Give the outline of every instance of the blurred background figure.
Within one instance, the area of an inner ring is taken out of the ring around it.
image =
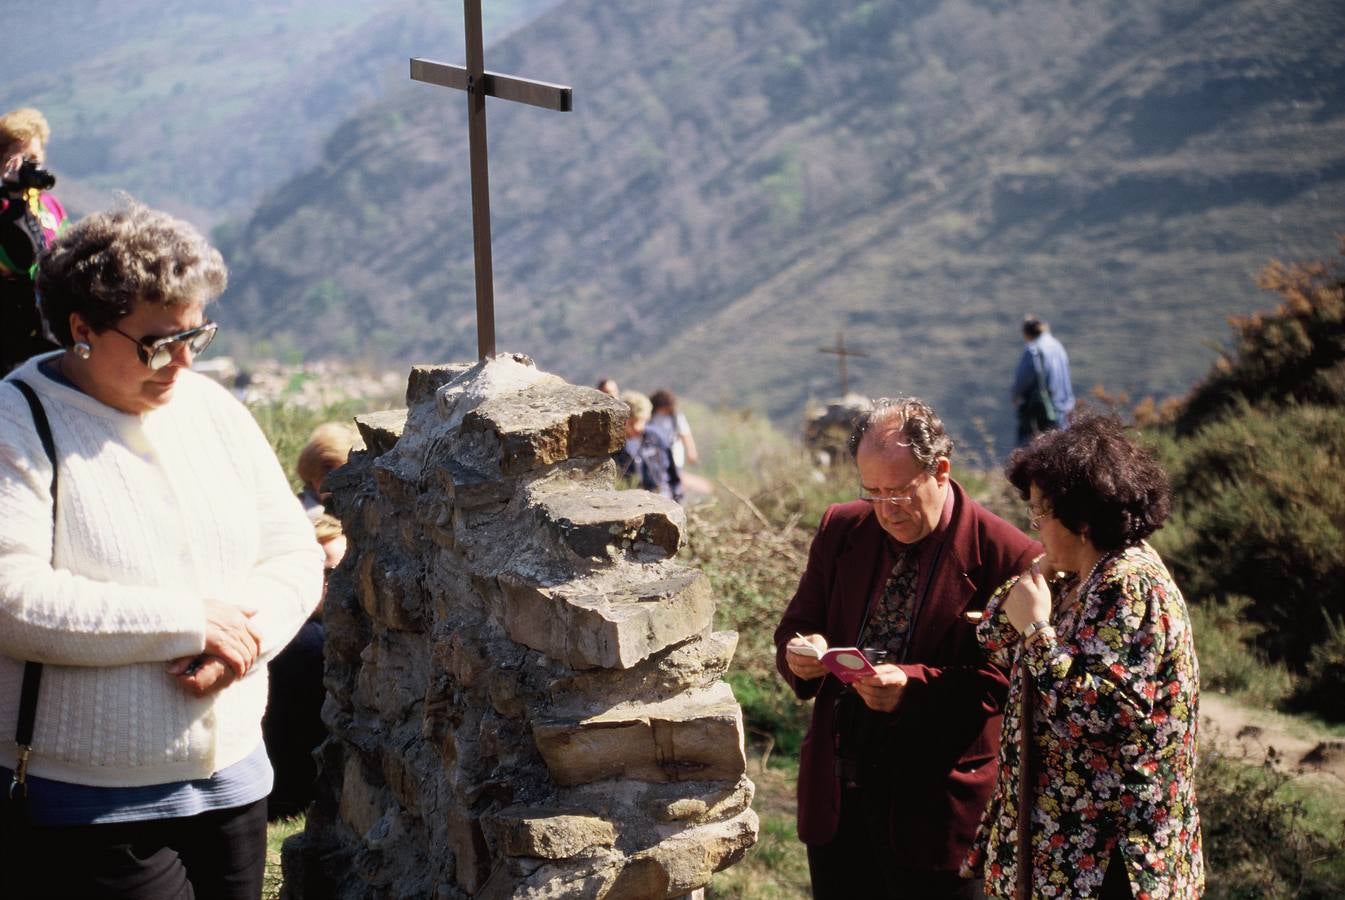
[[[622,391],[621,399],[627,403],[630,411],[626,425],[626,439],[622,448],[613,455],[620,476],[636,486],[680,502],[683,498],[683,488],[679,469],[674,461],[671,446],[656,432],[647,427],[652,411],[652,404],[649,398],[637,391]]]
[[[51,191],[56,179],[43,167],[51,129],[41,111],[23,107],[0,116],[0,377],[31,356],[59,348],[47,333],[35,300],[33,282],[38,254],[48,246],[65,223],[67,213]]]
[[[296,465],[297,473],[304,486],[299,497],[311,520],[326,512],[325,504],[330,492],[324,491],[322,485],[327,474],[345,464],[352,450],[365,449],[356,426],[347,423],[337,422],[326,422],[316,427],[305,445],[300,451]]]
[[[1035,316],[1029,314],[1023,321],[1022,332],[1026,345],[1017,367],[1011,394],[1017,411],[1017,442],[1020,447],[1036,435],[1049,430],[1068,427],[1070,414],[1076,404],[1071,382],[1068,356],[1064,347],[1050,332],[1048,324]]]
[[[657,432],[666,444],[671,446],[674,460],[679,470],[684,468],[689,464],[698,464],[699,456],[687,418],[678,410],[676,396],[668,389],[659,389],[649,396],[652,407],[652,413],[647,427]]]
[[[602,378],[595,384],[595,388],[600,391],[614,397],[620,397],[618,386],[616,381],[610,378]]]

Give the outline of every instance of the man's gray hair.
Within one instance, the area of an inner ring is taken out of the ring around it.
[[[895,399],[881,398],[873,401],[872,408],[857,421],[848,443],[852,458],[857,457],[860,445],[871,431],[873,440],[882,442],[882,446],[894,445],[908,447],[927,472],[934,472],[938,460],[950,458],[954,445],[941,420],[927,403],[915,397],[900,397]]]

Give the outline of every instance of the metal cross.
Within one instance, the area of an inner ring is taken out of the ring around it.
[[[847,362],[847,357],[866,357],[870,355],[862,351],[848,350],[845,346],[842,332],[838,332],[836,338],[836,346],[829,348],[819,348],[819,352],[836,354],[839,359],[839,366],[842,391],[842,398],[849,393]]]
[[[475,262],[477,324],[479,357],[484,359],[495,354],[495,338],[491,246],[485,97],[490,96],[564,112],[572,109],[571,87],[524,79],[484,70],[483,40],[480,0],[463,0],[467,65],[463,67],[415,57],[410,60],[410,76],[414,80],[465,91],[468,99],[469,146]]]

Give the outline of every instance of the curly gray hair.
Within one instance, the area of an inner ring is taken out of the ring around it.
[[[132,201],[116,209],[92,214],[61,233],[40,259],[35,285],[42,311],[53,335],[62,346],[69,347],[73,342],[69,321],[71,313],[78,313],[99,334],[130,313],[138,300],[168,306],[184,303],[207,303],[221,295],[227,284],[227,269],[220,255],[190,223]]]

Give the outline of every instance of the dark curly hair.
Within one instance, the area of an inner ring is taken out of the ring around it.
[[[1166,476],[1153,453],[1128,438],[1125,427],[1116,417],[1085,413],[1064,430],[1044,432],[1029,444],[1014,451],[1005,466],[1005,475],[1026,501],[1031,484],[1037,485],[1049,513],[1074,534],[1087,534],[1097,549],[1107,552],[1136,544],[1161,527],[1170,510],[1170,487]]]

